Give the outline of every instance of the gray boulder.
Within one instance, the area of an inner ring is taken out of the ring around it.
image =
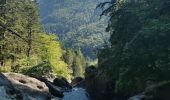
[[[63,88],[55,85],[50,81],[48,79],[44,78],[40,77],[42,78],[36,78],[43,82],[48,86],[49,90],[49,91],[53,96],[61,98],[64,96],[63,93],[64,92]]]
[[[15,95],[12,95],[8,94],[8,92],[7,87],[3,86],[0,86],[0,100],[12,100],[17,97],[13,96]]]
[[[15,73],[1,73],[0,76],[0,85],[1,89],[0,87],[1,96],[0,94],[0,100],[11,100],[11,98],[13,98],[12,100],[49,100],[51,99],[51,95],[49,93],[48,87],[44,84],[46,83],[41,82],[38,80],[34,78],[29,77],[21,74]],[[3,97],[7,97],[7,99],[1,99],[1,98],[5,98]]]

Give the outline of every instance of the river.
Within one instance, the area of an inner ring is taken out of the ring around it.
[[[65,92],[64,95],[63,100],[89,100],[89,98],[88,94],[85,89],[81,88],[73,88],[72,91],[68,92]]]

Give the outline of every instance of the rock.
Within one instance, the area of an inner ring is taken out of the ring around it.
[[[146,89],[145,92],[145,99],[143,100],[170,100],[170,81],[166,82],[161,82],[160,84],[151,86]]]
[[[77,77],[73,79],[71,83],[72,87],[85,87],[85,80],[81,77]]]
[[[65,95],[63,95],[63,91],[61,87],[56,86],[49,80],[43,77],[41,77],[37,78],[37,79],[45,83],[49,89],[49,92],[54,96],[59,97],[57,98],[61,98]]]
[[[60,87],[65,87],[66,85],[65,81],[59,78],[55,78],[53,81],[53,84]]]
[[[6,77],[4,74],[0,73],[0,100],[7,100],[3,97],[7,97],[7,99],[9,99],[14,98],[18,100],[19,98],[19,100],[24,97],[22,95],[18,90],[15,90],[12,84]],[[5,99],[2,99],[3,98]]]
[[[66,88],[70,88],[71,89],[72,88],[65,78],[56,78],[53,80],[53,84],[59,87]]]
[[[6,80],[8,79],[4,76],[5,75],[1,73],[0,76],[0,86],[12,86],[12,85],[9,80]]]
[[[7,87],[3,86],[0,86],[0,100],[13,100],[11,99],[16,98],[14,95],[7,94],[8,92]]]
[[[44,83],[46,83],[46,84],[49,88],[50,93],[54,96],[61,98],[64,96],[63,93],[62,88],[56,86],[51,83],[51,82],[48,81]]]
[[[48,88],[45,84],[46,83],[41,82],[38,80],[34,78],[29,77],[21,74],[13,73],[3,73],[5,74],[0,74],[0,84],[2,92],[7,91],[5,92],[9,94],[2,94],[4,95],[16,95],[15,99],[16,98],[21,98],[16,100],[50,100],[51,96],[50,96]],[[4,85],[5,89],[1,87],[3,87]],[[4,100],[5,99],[0,99],[0,100]],[[3,97],[2,95],[0,96]]]
[[[14,87],[15,85],[15,88],[20,89],[29,88],[35,90],[35,91],[46,92],[48,93],[49,92],[48,88],[45,83],[42,82],[34,78],[26,76],[21,74],[15,73],[6,73],[4,74],[7,79],[11,82]]]
[[[66,78],[62,77],[61,79],[64,81],[65,81],[66,86],[68,89],[72,89],[72,87],[69,82],[68,82]]]

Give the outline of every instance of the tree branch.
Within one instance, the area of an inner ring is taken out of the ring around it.
[[[26,42],[28,42],[28,41],[16,32],[7,27],[6,25],[1,22],[0,21],[0,26],[4,29],[10,32],[11,34],[15,35],[20,38]]]

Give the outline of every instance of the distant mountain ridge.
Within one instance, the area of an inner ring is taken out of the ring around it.
[[[101,9],[96,9],[97,4],[101,3],[102,2],[106,0],[49,0],[38,0],[40,6],[41,18],[44,28],[47,33],[54,33],[58,34],[59,38],[63,43],[65,47],[77,48],[81,48],[84,54],[92,58],[95,58],[95,55],[93,51],[97,48],[100,48],[104,43],[104,42],[108,40],[109,36],[110,35],[105,33],[105,29],[107,26],[107,20],[104,18],[100,20],[99,19],[101,13]]]

